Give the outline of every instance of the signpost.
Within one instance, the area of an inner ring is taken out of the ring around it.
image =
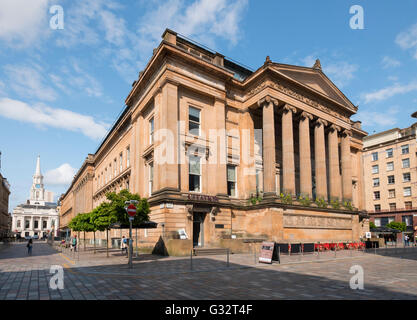
[[[261,263],[267,263],[271,264],[272,262],[273,255],[275,243],[273,242],[263,242],[262,244],[261,251],[259,259],[260,264]]]
[[[132,232],[132,221],[133,221],[136,214],[136,208],[135,204],[139,202],[136,200],[125,201],[125,208],[129,216],[129,246],[128,257],[129,263],[128,261],[129,268],[132,268],[132,257],[133,251]]]

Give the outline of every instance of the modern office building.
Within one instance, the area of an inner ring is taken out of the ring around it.
[[[162,41],[132,87],[125,101],[127,106],[94,154],[89,155],[76,175],[69,189],[61,198],[61,229],[65,229],[72,217],[79,213],[88,212],[106,199],[106,192],[127,189],[148,198],[151,208],[150,219],[158,223],[158,229],[140,231],[141,245],[151,247],[163,236],[167,247],[190,248],[194,246],[222,246],[226,240],[265,239],[296,242],[327,241],[358,241],[366,229],[360,210],[364,208],[362,172],[362,140],[366,135],[359,123],[349,119],[358,111],[356,107],[323,72],[318,59],[312,68],[275,63],[267,57],[263,65],[254,71],[166,29]],[[110,236],[119,237],[118,230]]]
[[[363,141],[364,146],[363,157],[364,178],[365,190],[365,206],[366,210],[370,216],[370,221],[374,222],[377,227],[384,226],[392,221],[403,222],[407,224],[407,232],[412,238],[417,226],[417,149],[416,138],[417,122],[404,129],[396,128],[365,137]],[[398,233],[399,241],[402,235]]]

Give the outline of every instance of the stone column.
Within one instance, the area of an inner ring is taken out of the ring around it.
[[[314,135],[315,151],[315,170],[316,192],[316,198],[322,198],[327,201],[328,200],[327,189],[326,161],[324,128],[327,124],[326,120],[321,119],[317,119],[315,123]]]
[[[339,164],[338,136],[338,132],[341,128],[333,124],[329,127],[328,136],[329,160],[329,179],[330,199],[337,199],[341,200],[341,194],[342,196],[341,187],[341,180]]]
[[[292,114],[296,112],[296,108],[290,105],[286,104],[283,108],[282,117],[282,142],[283,176],[283,183],[282,190],[286,193],[293,195],[295,195],[295,175],[294,152],[293,127]]]
[[[258,105],[263,108],[263,134],[262,139],[263,149],[262,153],[263,159],[263,189],[265,197],[272,196],[276,196],[276,185],[275,181],[276,169],[275,136],[274,108],[274,106],[278,106],[278,101],[268,96],[258,101]]]
[[[311,160],[310,137],[310,122],[313,118],[312,115],[306,112],[302,112],[299,121],[299,146],[300,168],[300,190],[301,194],[306,195],[311,199],[312,195],[312,177]]]
[[[342,176],[342,181],[343,199],[352,201],[352,180],[351,157],[350,148],[352,132],[344,129],[342,136],[341,143],[341,154]]]

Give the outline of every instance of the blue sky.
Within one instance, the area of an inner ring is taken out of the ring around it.
[[[364,130],[372,133],[396,127],[405,127],[413,123],[410,114],[417,109],[417,3],[413,0],[392,1],[308,0],[286,1],[214,0],[175,1],[57,0],[1,0],[0,5],[0,149],[2,153],[2,172],[8,179],[12,187],[9,210],[27,199],[37,155],[41,155],[42,172],[46,177],[46,187],[58,195],[66,190],[72,177],[88,153],[94,153],[104,135],[123,108],[125,99],[134,81],[159,43],[162,32],[168,27],[254,69],[262,65],[268,54],[274,62],[312,66],[316,58],[320,58],[323,70],[360,110],[353,119],[362,121]],[[364,8],[364,30],[350,29],[350,7],[359,4]],[[53,30],[50,26],[50,19],[56,14],[48,12],[53,5],[61,5],[64,13],[64,29]]]

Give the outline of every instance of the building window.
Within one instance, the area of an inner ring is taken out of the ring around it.
[[[114,177],[118,176],[117,175],[117,160],[115,157],[114,162]]]
[[[34,222],[34,229],[38,229],[39,227],[39,222],[40,221],[36,220]]]
[[[21,226],[21,221],[19,220],[17,220],[17,228],[20,228]]]
[[[387,171],[391,171],[394,170],[394,163],[392,162],[388,162],[387,165]]]
[[[113,180],[112,179],[112,175],[111,162],[109,165],[109,181]]]
[[[373,185],[374,187],[378,187],[380,184],[380,182],[379,178],[374,178],[373,181]]]
[[[150,163],[149,166],[149,195],[151,195],[153,190],[153,163]]]
[[[227,181],[228,195],[234,197],[236,196],[236,167],[231,165],[228,165],[227,168]]]
[[[413,216],[402,216],[402,222],[406,224],[406,226],[413,226]]]
[[[153,144],[154,140],[154,118],[152,117],[149,121],[149,143],[152,144]]]
[[[130,165],[130,146],[128,146],[126,150],[126,167],[129,167]]]
[[[381,209],[381,205],[380,204],[376,204],[375,206],[374,204],[374,208],[376,212],[379,212]]]
[[[410,182],[411,180],[411,174],[409,173],[403,173],[403,182]]]
[[[374,194],[374,200],[379,200],[380,198],[380,191],[375,191]]]
[[[404,190],[404,196],[406,197],[407,196],[411,196],[411,187],[405,187]]]
[[[381,218],[381,223],[380,221],[381,226],[385,226],[389,223],[393,222],[395,220],[394,217],[381,217],[380,220]]]
[[[119,156],[119,172],[120,174],[123,170],[123,153],[121,152]]]
[[[392,189],[388,190],[388,192],[389,193],[388,196],[390,198],[395,198],[395,189]]]
[[[389,207],[390,211],[392,211],[396,210],[396,203],[389,203]]]
[[[379,166],[378,165],[374,165],[373,167],[372,165],[372,173],[375,174],[379,172]]]
[[[412,202],[410,201],[406,201],[405,204],[405,209],[412,209]]]
[[[390,175],[392,176],[388,176],[388,184],[394,184],[395,183],[395,179],[394,175]]]
[[[386,152],[386,157],[389,158],[393,157],[393,148],[389,148],[391,149],[387,149]]]
[[[402,162],[402,168],[409,168],[410,166],[410,162],[408,157],[407,159],[403,159]]]
[[[189,159],[189,191],[198,192],[202,191],[201,190],[201,174],[200,157],[196,156],[190,156]]]
[[[373,152],[372,155],[372,161],[377,161],[378,159],[378,152]]]
[[[402,147],[401,145],[402,154],[408,154],[409,152],[409,145],[403,145]]]
[[[200,134],[200,115],[201,111],[198,109],[193,107],[189,107],[189,133],[194,135],[199,136]]]
[[[42,228],[45,229],[47,228],[47,221],[43,221],[42,224]]]
[[[376,227],[380,227],[381,225],[381,218],[375,218],[374,223]]]

